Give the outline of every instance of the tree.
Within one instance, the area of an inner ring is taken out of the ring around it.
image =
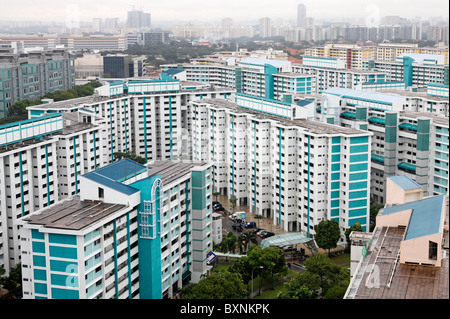
[[[237,199],[235,195],[232,195],[229,200],[231,204],[232,208],[232,212],[234,213],[234,210],[236,206]]]
[[[304,272],[284,284],[285,290],[278,295],[278,299],[315,299],[319,297],[320,293],[320,277],[316,274],[309,272]]]
[[[352,231],[362,231],[362,228],[360,224],[358,223],[355,224],[350,227],[351,228],[346,229],[345,234],[346,239],[347,243],[347,247],[349,250],[350,246],[350,237],[349,237]]]
[[[260,258],[263,269],[263,273],[267,273],[271,277],[272,289],[274,285],[274,274],[285,275],[288,273],[288,268],[285,261],[285,256],[283,251],[277,248],[273,247],[268,247],[263,249],[262,248],[262,253]]]
[[[223,253],[229,252],[233,253],[238,243],[238,240],[234,233],[230,231],[227,235],[227,236],[223,238],[221,242],[217,245],[220,251],[225,252]]]
[[[18,288],[21,284],[22,280],[21,271],[21,265],[19,264],[14,268],[10,269],[10,273],[9,276],[4,276],[0,277],[0,286],[2,286],[9,291],[14,293],[14,295],[19,294],[20,296],[21,291],[17,291],[19,290]],[[3,272],[3,274],[5,273],[4,268],[2,272],[0,269],[0,273]]]
[[[258,220],[258,229],[260,225],[260,224],[259,220],[263,218],[263,216],[259,214],[255,214],[254,218]]]
[[[327,255],[318,253],[310,257],[304,262],[304,266],[307,271],[313,274],[316,274],[320,279],[321,296],[325,295],[330,288],[337,284],[342,280],[348,278],[341,270],[339,266],[334,263],[329,259]]]
[[[8,108],[7,115],[9,117],[16,117],[14,116],[23,117],[25,120],[28,116],[28,112],[26,108],[29,106],[40,104],[41,102],[40,100],[36,100],[32,101],[31,101],[27,99],[16,102]]]
[[[247,232],[243,232],[242,234],[242,238],[244,242],[244,251],[247,251],[249,247],[250,244],[257,244],[258,242],[257,236],[254,231],[249,231]]]
[[[217,201],[217,198],[220,194],[220,192],[215,191],[211,194],[215,197],[215,201]]]
[[[237,273],[226,271],[218,271],[200,280],[198,284],[192,285],[192,288],[184,290],[183,299],[240,299],[245,298],[248,294],[246,287],[239,274]]]
[[[146,162],[145,158],[138,156],[134,153],[129,153],[131,152],[125,153],[119,152],[115,152],[114,155],[115,161],[122,160],[120,159],[127,158],[141,164],[146,164]]]
[[[328,254],[330,257],[330,249],[337,247],[337,243],[340,238],[340,231],[338,222],[334,220],[322,220],[318,225],[314,226],[314,231],[315,229],[316,234],[314,238],[318,246],[323,249],[328,249]]]
[[[243,281],[247,286],[252,278],[251,276],[252,274],[252,270],[249,257],[247,256],[243,256],[229,268],[229,271],[232,272],[238,273]]]
[[[323,297],[323,299],[343,299],[347,290],[348,286],[349,283],[345,284],[345,282],[343,282],[339,284],[330,288],[327,292]]]

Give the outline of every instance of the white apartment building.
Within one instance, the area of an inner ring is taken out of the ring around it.
[[[358,221],[364,228],[369,226],[369,184],[370,168],[368,163],[370,151],[370,140],[372,133],[355,129],[349,129],[305,119],[291,120],[239,107],[234,103],[228,101],[215,99],[206,99],[192,102],[189,107],[190,130],[192,138],[192,160],[213,161],[213,189],[229,197],[236,196],[238,205],[249,205],[254,213],[272,218],[274,224],[288,231],[300,231],[308,235],[314,235],[313,226],[326,219],[334,219],[339,221],[342,231]]]
[[[25,299],[152,299],[171,298],[190,281],[197,282],[208,270],[206,255],[212,249],[211,236],[211,207],[210,164],[203,163],[157,162],[145,166],[129,160],[121,160],[81,176],[82,188],[80,194],[56,203],[19,220],[21,239],[23,290]]]
[[[56,112],[73,112],[80,109],[87,110],[106,121],[106,135],[101,142],[105,155],[104,164],[111,163],[115,152],[123,153],[132,152],[148,161],[160,160],[181,159],[187,156],[189,147],[187,135],[188,125],[186,118],[187,105],[189,101],[206,98],[215,98],[232,99],[235,95],[234,90],[230,88],[213,88],[209,85],[190,81],[171,80],[130,80],[126,82],[114,81],[98,89],[96,95],[84,98],[44,104],[28,107],[29,117],[35,117]]]
[[[386,178],[397,175],[406,175],[417,182],[423,189],[425,195],[434,195],[448,193],[448,117],[444,114],[438,113],[435,108],[432,113],[426,99],[421,107],[416,106],[410,95],[391,94],[375,92],[367,92],[337,88],[333,88],[324,92],[320,112],[316,116],[322,121],[331,121],[336,124],[346,127],[363,127],[373,133],[371,160],[372,172],[371,195],[376,202],[382,203],[386,200],[385,185]]]
[[[95,168],[97,162],[99,166],[103,161],[103,154],[101,144],[104,123],[87,112],[80,111],[76,113],[64,114],[54,114],[24,121],[0,126],[0,231],[0,263],[8,273],[10,268],[15,267],[20,261],[19,249],[20,245],[18,229],[14,222],[19,218],[51,205],[62,199],[77,193],[79,189],[79,176]]]

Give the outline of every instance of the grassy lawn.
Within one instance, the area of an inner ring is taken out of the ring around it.
[[[271,278],[266,278],[268,279],[263,280],[261,284],[262,289],[266,289],[263,291],[261,291],[261,295],[255,297],[254,299],[275,299],[279,292],[283,290],[283,283],[274,286],[274,289],[271,288]],[[216,264],[212,270],[213,272],[226,270],[232,265],[224,264]],[[259,277],[255,277],[253,281],[253,291],[258,291],[260,282],[259,281]],[[293,278],[295,276],[299,273],[294,271],[290,270],[285,277],[289,278]],[[251,292],[252,288],[252,281],[248,283],[249,293]]]
[[[350,267],[350,253],[344,253],[337,256],[332,256],[330,259],[336,264],[342,268],[344,268],[346,269]]]
[[[268,279],[263,280],[261,287],[266,290],[262,291],[261,290],[261,295],[255,297],[254,299],[272,299],[276,298],[279,292],[283,290],[283,283],[281,283],[277,285],[276,284],[272,290],[271,286],[271,282],[269,277]],[[288,274],[284,277],[288,278],[292,278],[299,274],[297,272],[290,270],[289,270]],[[255,278],[254,281],[254,291],[257,291],[259,287],[259,278]],[[251,280],[250,282],[250,288],[251,286]]]

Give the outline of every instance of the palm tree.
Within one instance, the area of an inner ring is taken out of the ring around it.
[[[217,202],[217,198],[220,194],[220,192],[214,192],[211,194],[215,197],[215,201]]]
[[[239,253],[242,254],[243,254],[246,249],[246,246],[245,233],[241,233],[237,238],[237,244],[239,249]]]
[[[235,195],[232,195],[229,200],[232,206],[232,211],[234,214],[234,210],[236,206],[237,199]]]
[[[258,229],[260,225],[260,224],[259,220],[263,218],[263,215],[257,214],[255,214],[254,217],[256,219],[258,219]]]
[[[242,235],[245,245],[245,251],[247,251],[250,243],[257,244],[257,237],[254,231],[249,231],[242,234]]]

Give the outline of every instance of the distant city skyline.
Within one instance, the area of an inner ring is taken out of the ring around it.
[[[209,1],[205,7],[205,1],[195,0],[174,0],[167,2],[163,2],[136,0],[127,1],[119,0],[98,0],[94,2],[86,0],[63,1],[43,0],[38,1],[26,0],[18,0],[2,6],[2,20],[19,21],[63,22],[69,19],[77,19],[82,22],[91,21],[95,18],[118,18],[122,21],[126,21],[127,11],[136,10],[142,10],[151,14],[153,23],[157,24],[162,22],[175,21],[202,21],[206,22],[219,21],[223,18],[230,17],[236,22],[243,21],[257,21],[262,17],[269,17],[273,19],[282,19],[286,21],[297,21],[297,4],[305,4],[308,17],[312,17],[318,20],[341,21],[352,20],[365,20],[375,18],[381,19],[385,16],[397,16],[410,19],[419,17],[423,20],[438,17],[448,19],[449,2],[441,0],[429,0],[425,3],[417,0],[398,0],[393,4],[386,0],[376,0],[363,3],[357,0],[347,0],[343,7],[338,1],[326,0],[317,1],[309,0],[300,1],[294,0],[281,0],[276,2],[265,0],[252,0],[246,1],[230,0],[224,1],[215,0]]]

